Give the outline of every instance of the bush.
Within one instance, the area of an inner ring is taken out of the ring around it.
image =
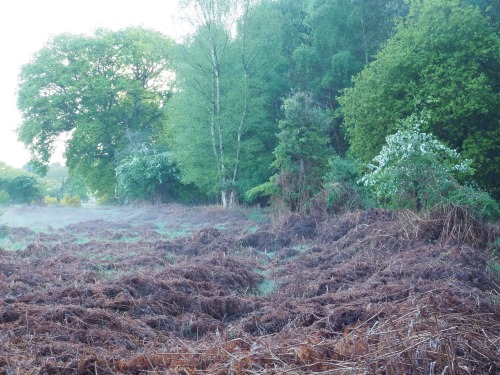
[[[447,147],[431,134],[420,132],[420,125],[425,121],[413,115],[403,121],[402,129],[386,138],[386,143],[379,154],[373,159],[375,164],[367,166],[372,170],[360,180],[364,185],[373,190],[380,203],[395,208],[411,208],[417,212],[431,207],[443,201],[458,185],[456,178],[471,175],[473,171],[468,160],[462,160],[459,153]]]
[[[497,201],[492,198],[488,193],[472,186],[462,186],[458,185],[456,189],[451,192],[445,199],[445,203],[455,204],[464,208],[475,218],[481,221],[497,221],[500,217],[500,207]]]
[[[299,213],[309,213],[314,203],[315,197],[322,189],[322,179],[328,168],[328,159],[331,154],[331,150],[328,146],[328,138],[327,133],[329,125],[329,119],[325,111],[320,108],[314,101],[311,94],[299,92],[294,94],[285,100],[282,107],[285,118],[279,122],[278,144],[274,151],[275,159],[273,165],[279,172],[271,181],[276,183],[278,188],[278,194],[273,197],[272,201],[277,203],[276,209]],[[264,190],[271,191],[268,186],[264,185]]]
[[[353,159],[343,158],[339,156],[335,156],[330,159],[328,167],[329,169],[324,178],[323,184],[326,201],[326,209],[330,212],[337,214],[358,210],[368,209],[373,207],[374,203],[365,187],[357,183],[361,177],[361,163]]]
[[[72,207],[80,207],[81,205],[81,200],[79,196],[74,196],[72,197],[68,196],[64,196],[62,200],[61,199],[61,203],[63,206]]]
[[[123,160],[116,170],[117,182],[118,182],[117,193],[119,199],[126,200],[144,200],[152,202],[167,202],[175,198],[178,194],[180,183],[178,171],[171,159],[169,152],[156,152],[145,147],[133,151],[128,157]]]
[[[12,203],[31,203],[35,201],[41,200],[43,196],[43,192],[36,178],[32,176],[28,175],[21,175],[14,178],[7,183],[6,190],[11,198]]]
[[[45,205],[52,206],[57,205],[58,203],[58,199],[55,197],[50,196],[46,196],[43,198],[43,202]]]

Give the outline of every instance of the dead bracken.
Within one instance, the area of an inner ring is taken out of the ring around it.
[[[0,374],[397,374],[500,374],[500,291],[498,273],[492,268],[490,255],[485,247],[490,229],[458,212],[441,212],[422,219],[410,213],[379,210],[352,213],[324,220],[294,216],[272,227],[254,223],[241,211],[225,211],[209,208],[151,207],[148,218],[139,216],[121,221],[96,220],[79,223],[37,234],[25,228],[10,228],[10,235],[30,239],[30,243],[19,251],[0,250]],[[157,224],[168,220],[176,222],[169,233],[167,224],[160,228]]]

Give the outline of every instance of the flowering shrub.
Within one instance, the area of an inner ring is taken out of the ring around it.
[[[394,134],[386,137],[386,143],[379,154],[373,159],[374,163],[367,166],[372,170],[360,180],[365,186],[371,188],[380,202],[390,206],[411,208],[417,211],[427,208],[439,202],[452,191],[456,190],[458,184],[456,178],[462,176],[472,175],[474,171],[470,166],[471,160],[462,159],[457,151],[449,148],[435,138],[432,134],[421,132],[420,128],[425,120],[412,115],[403,122],[401,130]]]

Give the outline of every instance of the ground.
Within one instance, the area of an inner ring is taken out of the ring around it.
[[[379,210],[351,213],[335,218],[290,216],[271,226],[266,212],[256,208],[225,210],[215,207],[187,207],[171,205],[150,207],[112,208],[9,207],[0,218],[0,293],[0,374],[382,374],[500,374],[500,283],[491,254],[492,229],[465,217],[461,211],[447,212],[424,220],[410,213]]]

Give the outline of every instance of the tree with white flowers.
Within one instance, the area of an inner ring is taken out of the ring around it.
[[[403,121],[399,131],[386,137],[386,143],[379,154],[373,159],[374,163],[367,166],[372,170],[360,180],[364,185],[372,189],[380,202],[391,206],[411,208],[418,212],[435,204],[443,197],[452,191],[458,186],[457,177],[473,175],[474,170],[470,167],[471,161],[467,159],[462,159],[458,152],[446,146],[429,133],[421,132],[420,128],[426,120],[413,115]]]

